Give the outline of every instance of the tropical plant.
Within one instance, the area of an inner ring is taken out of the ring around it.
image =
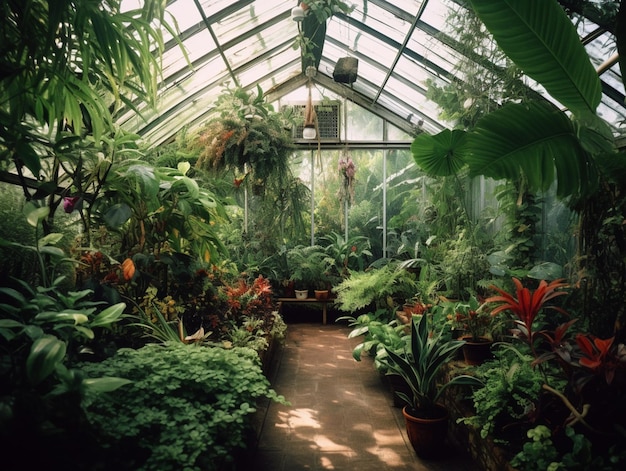
[[[348,275],[349,270],[363,271],[365,269],[368,257],[372,256],[369,239],[364,236],[354,236],[346,238],[337,232],[333,232],[320,238],[319,243],[324,246],[327,254],[334,260],[333,265],[333,271],[335,276],[340,280]]]
[[[584,434],[579,433],[572,427],[566,427],[564,433],[568,440],[567,447],[562,444],[558,447],[554,442],[552,431],[544,425],[539,425],[527,431],[527,437],[531,440],[523,444],[523,449],[513,457],[510,464],[520,471],[582,471],[590,469],[601,471],[611,471],[619,469],[621,463],[626,457],[626,453],[618,448],[612,448],[607,456],[599,456],[594,454],[592,444]]]
[[[231,89],[227,88],[218,98],[216,104],[216,117],[210,120],[198,133],[192,148],[201,150],[196,165],[200,168],[220,170],[229,170],[235,172],[235,177],[243,179],[238,184],[245,182],[250,185],[257,183],[263,185],[272,175],[282,182],[290,173],[288,160],[293,147],[288,115],[275,111],[271,104],[266,103],[262,89],[257,85],[256,95],[240,88]]]
[[[183,468],[193,470],[220,470],[232,464],[235,452],[245,446],[246,433],[250,427],[249,416],[256,411],[257,401],[267,398],[285,405],[285,399],[274,392],[260,369],[257,353],[247,348],[223,349],[177,343],[148,344],[140,349],[120,349],[116,355],[102,362],[82,365],[88,376],[115,375],[129,379],[131,383],[105,397],[91,394],[83,402],[83,407],[90,422],[97,431],[101,443],[109,452],[106,456],[106,467],[127,470],[151,469],[170,470]]]
[[[134,109],[138,100],[153,104],[156,99],[157,80],[160,70],[159,58],[164,48],[162,33],[166,29],[176,38],[175,32],[164,19],[165,5],[157,1],[149,0],[139,9],[122,9],[120,0],[107,0],[98,4],[85,0],[74,1],[60,0],[50,9],[47,1],[36,0],[25,5],[5,3],[1,8],[8,25],[0,31],[2,58],[6,67],[0,81],[0,162],[5,173],[0,174],[0,179],[20,186],[26,200],[44,200],[50,210],[43,224],[44,235],[54,231],[54,213],[61,204],[66,212],[78,209],[86,230],[90,225],[88,204],[98,197],[107,177],[110,165],[118,153],[137,152],[136,137],[115,128],[114,118],[123,103]]]
[[[383,360],[387,355],[386,349],[390,349],[394,351],[402,351],[405,345],[406,327],[404,324],[398,324],[397,320],[387,321],[389,314],[386,309],[381,309],[373,313],[363,314],[357,317],[347,316],[340,316],[336,321],[348,321],[348,326],[352,328],[348,336],[349,339],[357,338],[362,336],[363,340],[353,348],[352,353],[353,358],[357,361],[361,361],[361,358],[364,352],[373,358],[375,367],[379,372],[384,373],[387,371],[387,365]]]
[[[93,291],[89,290],[71,291],[64,276],[54,276],[54,269],[50,273],[44,262],[46,254],[60,261],[67,258],[60,248],[47,245],[57,234],[51,234],[39,239],[34,247],[15,244],[35,252],[40,262],[40,281],[46,283],[34,286],[22,280],[11,278],[11,285],[0,287],[0,364],[4,366],[0,371],[0,408],[3,412],[3,418],[0,422],[0,440],[13,451],[11,455],[6,457],[5,464],[10,470],[21,467],[30,447],[35,446],[46,459],[34,457],[30,462],[37,467],[46,465],[64,468],[76,466],[89,469],[95,445],[88,433],[89,429],[79,408],[81,397],[89,390],[112,391],[128,381],[110,377],[87,379],[76,365],[78,360],[87,356],[97,357],[105,353],[97,335],[110,328],[122,318],[125,304],[121,303],[110,306],[92,300]],[[41,222],[38,217],[47,213],[48,207],[28,213],[36,227]],[[6,247],[12,244],[3,241]]]
[[[328,283],[328,274],[334,261],[332,258],[327,255],[323,247],[319,245],[304,246],[300,245],[289,249],[287,253],[287,260],[290,271],[291,271],[290,280],[294,282],[297,289],[327,289]]]
[[[543,372],[531,366],[533,358],[527,347],[513,348],[509,345],[504,345],[495,350],[496,359],[484,363],[476,368],[476,374],[483,382],[482,387],[474,389],[472,396],[475,415],[459,420],[479,429],[481,438],[490,437],[499,443],[510,443],[514,440],[520,440],[520,429],[526,429],[534,425],[534,421],[541,420],[539,411],[540,397],[545,379]]]
[[[472,0],[470,4],[506,55],[531,78],[544,87],[547,93],[568,112],[544,100],[504,104],[496,110],[483,116],[470,131],[446,130],[434,136],[420,135],[413,141],[412,149],[415,160],[424,170],[433,175],[452,175],[467,165],[470,175],[481,175],[518,181],[521,169],[525,183],[530,191],[545,190],[555,183],[557,196],[568,199],[569,205],[582,216],[581,226],[583,237],[579,246],[579,271],[586,280],[586,302],[582,306],[588,317],[601,317],[597,331],[607,332],[626,315],[626,309],[615,293],[624,291],[625,278],[614,279],[606,268],[607,264],[615,265],[613,273],[622,272],[622,258],[613,255],[625,251],[617,241],[622,239],[623,228],[604,227],[616,212],[623,216],[624,208],[620,196],[623,192],[626,161],[616,148],[614,135],[620,132],[598,116],[597,109],[602,97],[601,82],[571,20],[556,0],[547,1],[507,2],[496,5],[488,0]],[[622,46],[621,30],[616,28],[618,49]]]
[[[468,334],[471,341],[477,341],[482,337],[489,334],[494,320],[490,313],[485,310],[483,305],[474,294],[470,296],[468,301],[461,301],[454,304],[450,315],[453,327]]]
[[[305,14],[301,31],[294,43],[294,48],[300,47],[302,58],[302,71],[305,72],[307,67],[311,66],[317,69],[320,63],[323,46],[325,41],[326,27],[327,20],[337,13],[349,14],[355,8],[340,0],[307,0],[300,2],[305,10]]]
[[[568,314],[560,307],[546,304],[556,297],[566,295],[567,291],[558,291],[568,286],[562,279],[554,280],[549,283],[544,280],[540,281],[536,289],[532,291],[528,288],[523,286],[519,279],[513,277],[513,281],[516,291],[516,295],[513,295],[502,289],[494,286],[492,287],[500,294],[485,299],[485,304],[490,303],[502,303],[491,311],[491,315],[495,316],[501,312],[507,311],[513,314],[516,328],[520,335],[525,339],[532,350],[534,351],[534,344],[537,333],[535,322],[539,313],[544,309],[551,309],[566,315]]]
[[[388,367],[388,374],[396,374],[401,376],[411,389],[412,397],[402,392],[397,392],[401,399],[419,416],[432,414],[444,390],[454,385],[481,386],[482,382],[475,377],[468,375],[458,375],[451,378],[447,381],[441,377],[445,365],[453,359],[458,349],[462,347],[465,342],[456,340],[442,340],[442,329],[434,333],[429,327],[429,321],[427,315],[413,317],[411,324],[411,335],[406,344],[403,352],[399,353],[387,348],[387,357],[385,361]]]

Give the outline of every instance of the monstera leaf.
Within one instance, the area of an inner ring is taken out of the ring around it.
[[[472,7],[506,55],[529,76],[544,86],[548,93],[576,115],[595,113],[602,94],[600,80],[580,40],[573,23],[556,0],[503,0],[495,2],[491,0],[471,0]]]

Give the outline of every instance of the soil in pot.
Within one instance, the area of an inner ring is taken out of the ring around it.
[[[402,412],[405,419],[407,434],[414,450],[420,458],[429,459],[436,458],[442,456],[446,448],[446,440],[448,428],[448,410],[443,406],[437,405],[435,410],[428,414],[423,414],[422,411],[417,411],[407,406],[403,408]]]

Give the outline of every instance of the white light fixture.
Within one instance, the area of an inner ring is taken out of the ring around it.
[[[304,139],[311,140],[315,139],[317,135],[316,130],[314,124],[306,124],[303,128],[303,134],[302,136]]]
[[[291,16],[292,20],[298,22],[302,22],[304,18],[304,10],[299,6],[295,6],[291,11]]]

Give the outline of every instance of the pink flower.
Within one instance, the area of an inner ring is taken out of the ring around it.
[[[75,197],[64,197],[63,200],[63,208],[65,213],[70,213],[75,209],[80,209],[80,207],[81,197],[77,196],[73,196]]]

